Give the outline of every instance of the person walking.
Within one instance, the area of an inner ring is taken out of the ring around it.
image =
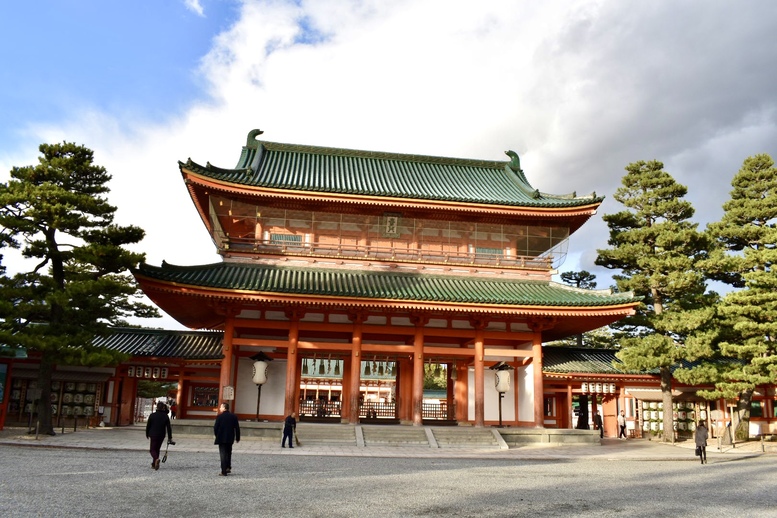
[[[214,423],[214,433],[215,437],[214,444],[218,444],[220,457],[220,476],[226,476],[231,473],[232,465],[231,460],[233,443],[240,443],[240,433],[239,422],[237,416],[229,411],[229,403],[222,403],[220,406],[220,413],[217,417]]]
[[[627,439],[626,432],[626,422],[625,413],[622,409],[617,419],[619,428],[619,433],[618,438]]]
[[[177,411],[177,405],[175,401],[173,401],[170,406],[170,418],[172,419],[176,419]]]
[[[602,418],[599,412],[595,410],[593,418],[594,424],[594,428],[599,430],[600,432],[600,438],[603,438],[603,425]]]
[[[168,411],[167,407],[163,402],[158,402],[156,411],[151,414],[147,420],[146,435],[150,442],[150,453],[152,457],[152,463],[151,465],[154,470],[159,470],[160,461],[159,457],[162,444],[166,434],[168,438],[168,442],[172,442],[172,430],[169,418],[167,413]]]
[[[696,453],[700,458],[702,464],[707,463],[706,452],[706,447],[708,436],[708,431],[705,423],[701,421],[696,428],[695,435]]]
[[[289,448],[294,448],[294,432],[296,428],[296,414],[297,413],[293,412],[285,418],[284,425],[282,443],[282,448],[285,448],[285,443],[288,438]]]

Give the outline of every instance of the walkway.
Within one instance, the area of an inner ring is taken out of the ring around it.
[[[641,439],[622,440],[606,438],[601,441],[601,445],[530,445],[503,449],[472,447],[450,448],[432,448],[428,446],[408,445],[362,447],[342,444],[311,444],[305,447],[305,437],[300,435],[301,446],[290,449],[280,447],[280,441],[246,439],[235,445],[234,453],[274,455],[305,455],[355,457],[473,458],[486,459],[547,460],[660,461],[697,461],[692,441],[679,442],[674,445]],[[145,451],[148,447],[143,425],[125,427],[82,429],[76,431],[68,430],[55,436],[30,436],[23,428],[7,428],[0,432],[0,445],[27,446],[54,448],[76,448],[106,450],[128,450]],[[765,455],[777,455],[777,442],[764,442],[754,441],[723,447],[719,452],[713,439],[708,447],[708,461],[712,463]],[[212,452],[215,448],[212,438],[200,435],[179,435],[173,437],[177,444],[169,447],[171,452]]]

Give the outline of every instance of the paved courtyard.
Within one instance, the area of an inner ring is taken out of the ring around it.
[[[0,436],[0,516],[126,517],[273,516],[348,517],[391,516],[629,516],[707,516],[777,516],[777,484],[775,454],[760,452],[757,443],[726,452],[710,451],[709,465],[698,464],[690,447],[665,445],[643,441],[607,441],[601,446],[511,448],[507,451],[431,451],[427,448],[397,447],[372,452],[303,447],[285,451],[274,445],[243,440],[235,450],[232,476],[218,477],[218,451],[209,438],[179,437],[159,471],[152,471],[143,433],[131,429],[111,431],[97,429],[38,439]]]

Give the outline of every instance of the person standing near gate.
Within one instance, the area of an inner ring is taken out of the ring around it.
[[[147,421],[146,432],[146,436],[150,443],[150,453],[152,457],[152,463],[151,465],[154,470],[158,470],[160,462],[159,458],[161,447],[166,434],[168,438],[168,442],[172,442],[172,430],[169,418],[167,413],[168,411],[167,407],[163,402],[158,402],[156,411],[150,415]]]
[[[617,419],[619,428],[619,433],[618,438],[626,439],[626,424],[625,413],[622,409]]]
[[[594,428],[599,430],[600,432],[600,438],[603,438],[603,425],[602,418],[599,412],[595,411],[593,416]]]
[[[285,418],[284,425],[282,443],[282,448],[285,448],[285,443],[288,438],[289,448],[294,448],[294,432],[296,428],[296,414],[297,413],[293,412]]]
[[[702,465],[707,462],[706,455],[706,447],[708,436],[708,431],[706,425],[704,421],[700,421],[696,429],[695,434],[696,454],[700,457]]]
[[[214,444],[218,444],[220,457],[220,476],[226,476],[231,473],[232,463],[231,464],[233,442],[240,443],[240,435],[239,422],[237,416],[229,411],[229,403],[222,403],[220,407],[220,413],[216,419],[214,425],[214,433],[215,437]]]

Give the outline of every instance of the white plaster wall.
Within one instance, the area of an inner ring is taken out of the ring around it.
[[[262,387],[259,414],[283,417],[284,413],[284,406],[287,362],[279,360],[268,361],[267,381]],[[256,407],[258,392],[257,385],[253,383],[253,360],[246,358],[239,358],[238,370],[234,408],[235,413],[241,414],[256,415]]]
[[[496,390],[496,375],[495,371],[489,370],[484,371],[484,421],[499,421],[499,394]],[[502,422],[515,420],[515,394],[514,373],[510,371],[511,376],[510,389],[504,395],[502,402]],[[475,395],[474,368],[469,368],[468,373],[468,420],[475,421]]]
[[[517,368],[516,370],[516,384],[519,396],[518,402],[519,410],[518,421],[534,421],[534,373],[533,364]]]

